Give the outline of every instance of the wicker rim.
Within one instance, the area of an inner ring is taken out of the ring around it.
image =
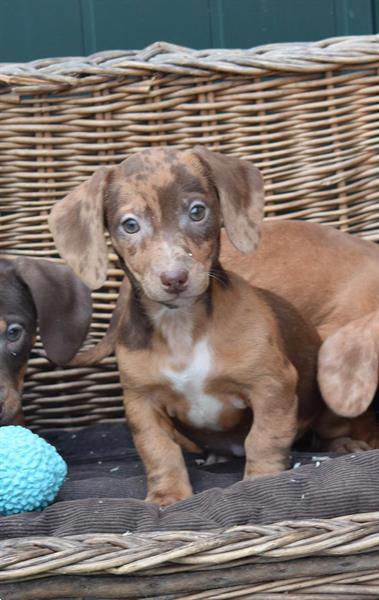
[[[16,580],[45,575],[90,575],[101,574],[124,575],[137,574],[155,575],[197,570],[219,568],[224,565],[240,565],[245,561],[256,562],[327,556],[346,556],[379,551],[379,512],[374,512],[322,520],[316,519],[288,521],[263,526],[253,525],[238,526],[226,529],[209,531],[179,531],[114,534],[89,534],[77,536],[55,537],[48,536],[10,539],[0,542],[0,582]]]
[[[378,60],[379,46],[379,34],[368,36],[358,36],[336,37],[314,42],[263,45],[244,50],[238,49],[224,49],[196,50],[164,42],[157,42],[139,51],[108,51],[96,53],[87,57],[69,57],[37,60],[27,63],[0,63],[0,84],[8,86],[45,82],[46,83],[76,85],[79,76],[112,76],[141,75],[142,71],[152,72],[156,71],[182,75],[205,75],[212,71],[231,74],[252,75],[258,76],[267,71],[307,73],[322,72],[338,67],[357,65],[363,63],[368,64]]]

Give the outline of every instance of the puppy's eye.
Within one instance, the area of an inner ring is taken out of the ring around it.
[[[189,215],[191,219],[192,220],[197,222],[201,221],[205,218],[206,214],[206,210],[207,210],[205,205],[199,202],[197,202],[192,204],[189,211]]]
[[[140,226],[138,222],[135,218],[129,217],[124,220],[121,224],[123,228],[127,233],[132,234],[136,233],[140,230]]]
[[[11,342],[15,342],[19,340],[23,332],[23,328],[21,325],[17,324],[10,324],[7,329],[7,340]]]

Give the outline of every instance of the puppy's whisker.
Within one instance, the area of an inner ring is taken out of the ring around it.
[[[213,279],[217,281],[219,283],[224,287],[225,287],[226,289],[227,285],[224,279],[223,279],[215,272],[211,270],[211,271],[208,272],[208,276]]]

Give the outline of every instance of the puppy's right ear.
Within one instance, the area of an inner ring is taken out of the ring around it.
[[[367,315],[353,321],[338,330],[324,341],[319,352],[318,363],[318,379],[321,393],[326,403],[336,414],[346,417],[356,417],[363,413],[370,405],[374,397],[378,384],[379,354],[379,311],[375,311]]]
[[[104,232],[104,209],[103,202],[112,168],[101,167],[86,181],[73,190],[69,195],[55,204],[49,216],[49,225],[52,232],[57,249],[67,263],[89,288],[94,289],[101,287],[107,277],[108,252]]]
[[[57,365],[65,365],[75,356],[86,336],[91,320],[92,305],[90,291],[73,273],[68,267],[45,260],[34,259],[23,257],[14,259],[14,264],[17,274],[28,288],[33,300],[37,314],[40,334],[48,358]]]

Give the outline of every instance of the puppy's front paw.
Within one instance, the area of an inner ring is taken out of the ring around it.
[[[174,504],[179,501],[186,499],[192,495],[192,489],[182,488],[181,489],[161,490],[151,490],[148,494],[145,500],[152,503],[157,504],[162,507],[168,506]]]
[[[329,442],[327,448],[328,451],[333,452],[340,454],[344,454],[360,452],[366,451],[372,449],[372,448],[367,442],[360,440],[353,439],[349,437],[340,437],[342,438],[337,438]]]

